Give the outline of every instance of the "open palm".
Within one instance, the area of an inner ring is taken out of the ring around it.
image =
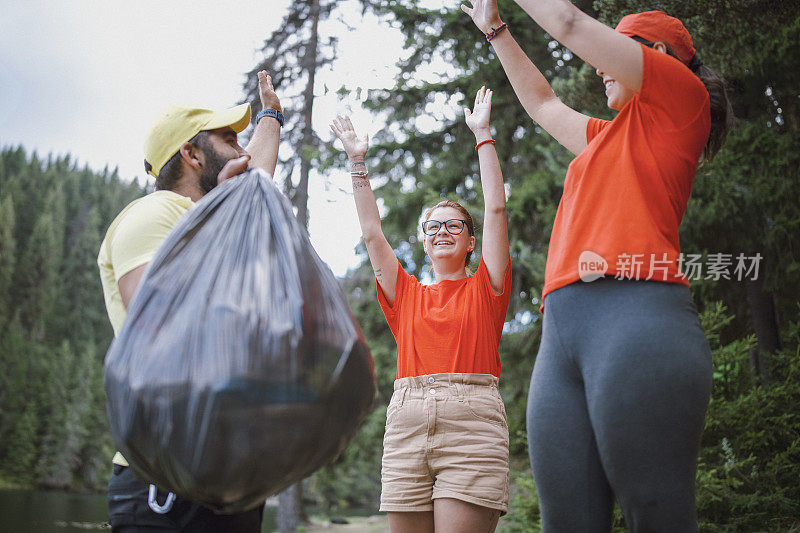
[[[350,158],[357,157],[364,157],[367,151],[369,144],[369,139],[367,134],[362,138],[358,137],[355,131],[349,116],[345,115],[338,115],[330,125],[331,129],[341,141],[345,151]]]
[[[491,108],[492,91],[482,86],[477,92],[473,109],[471,112],[468,108],[464,108],[466,123],[472,132],[477,134],[481,130],[485,130],[489,129]]]

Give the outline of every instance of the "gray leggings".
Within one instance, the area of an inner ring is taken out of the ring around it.
[[[540,501],[544,533],[610,532],[614,497],[618,500],[630,532],[697,532],[695,501],[695,475],[701,435],[712,384],[712,365],[710,351],[688,288],[682,285],[649,281],[603,279],[589,283],[577,282],[546,295],[542,339],[532,376],[527,409],[528,440],[534,477]]]

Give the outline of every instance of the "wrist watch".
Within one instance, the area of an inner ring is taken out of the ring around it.
[[[283,114],[279,111],[271,109],[265,109],[257,113],[256,120],[256,124],[264,117],[271,117],[277,119],[281,126],[285,125],[284,124],[284,118]]]

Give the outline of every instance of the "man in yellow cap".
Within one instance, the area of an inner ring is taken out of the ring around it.
[[[101,245],[98,260],[107,311],[115,334],[119,333],[129,305],[144,272],[159,246],[184,213],[198,200],[219,183],[251,167],[259,167],[273,175],[277,161],[280,129],[283,124],[282,109],[270,78],[264,70],[258,73],[260,97],[263,110],[258,113],[255,129],[246,150],[239,145],[237,135],[247,127],[251,119],[249,103],[222,111],[174,106],[163,111],[152,125],[145,142],[145,170],[155,178],[156,191],[136,200],[124,208],[111,224]],[[117,452],[108,491],[109,520],[115,533],[146,531],[159,532],[260,532],[263,507],[233,515],[218,515],[206,508],[164,492],[135,478],[121,454]]]

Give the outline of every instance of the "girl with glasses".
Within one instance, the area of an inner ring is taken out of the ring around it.
[[[711,356],[685,277],[681,272],[678,229],[689,199],[698,160],[710,158],[720,148],[732,116],[722,80],[698,61],[691,37],[681,21],[658,10],[624,16],[615,30],[587,16],[567,0],[515,0],[543,30],[593,67],[603,83],[608,107],[619,112],[612,121],[594,119],[566,106],[556,97],[547,81],[524,53],[499,15],[496,0],[474,0],[463,9],[490,41],[520,101],[533,120],[576,155],[568,169],[549,244],[543,293],[543,332],[530,387],[527,416],[529,448],[545,532],[610,532],[615,498],[631,531],[697,531],[694,493],[696,462],[712,380]]]
[[[505,194],[502,176],[489,125],[492,91],[481,88],[477,93],[473,110],[465,109],[466,123],[475,135],[485,207],[481,260],[475,274],[469,278],[466,269],[475,246],[474,223],[468,212],[458,202],[443,201],[426,211],[422,225],[424,250],[430,258],[435,278],[433,285],[424,286],[402,268],[381,229],[381,221],[364,162],[369,138],[358,138],[348,117],[339,116],[330,126],[341,141],[350,161],[355,203],[366,247],[376,276],[378,299],[397,344],[397,377],[387,414],[382,471],[381,511],[387,512],[392,533],[458,532],[463,533],[493,531],[501,514],[507,511],[509,493],[508,432],[504,406],[498,390],[500,367],[498,348],[510,296],[511,270],[507,232]]]

